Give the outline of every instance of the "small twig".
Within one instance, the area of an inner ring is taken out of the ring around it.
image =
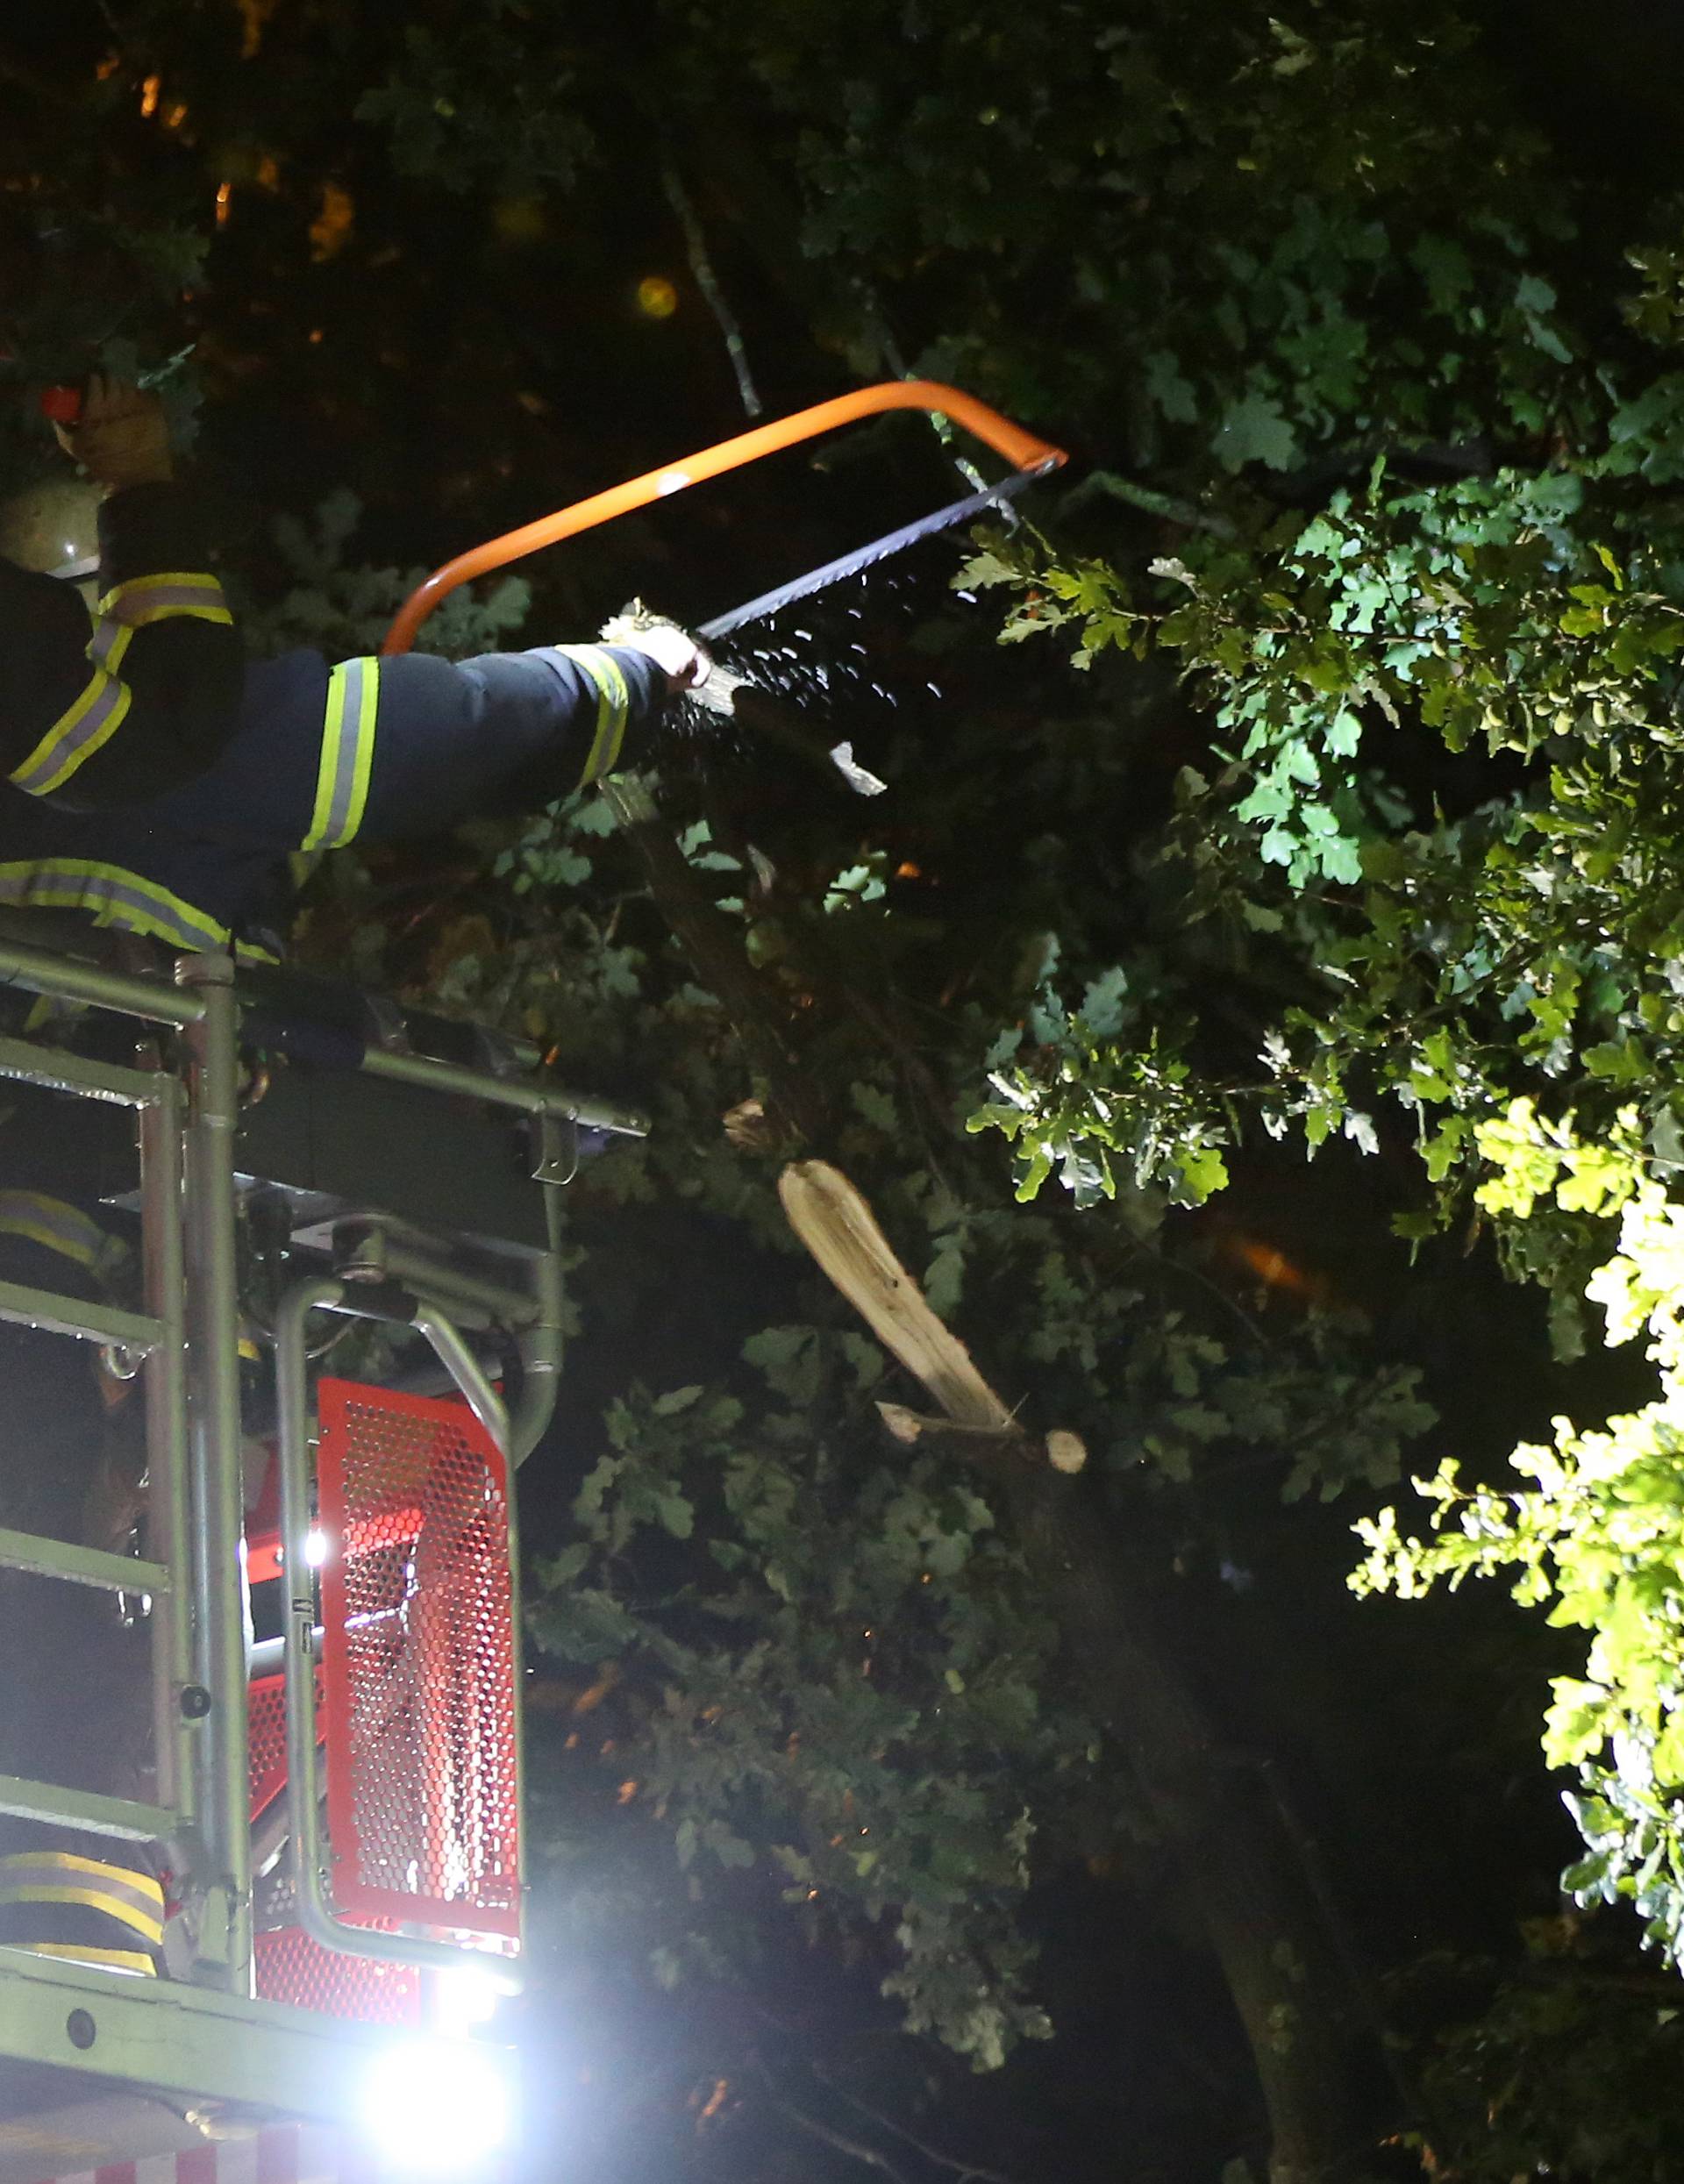
[[[813,2074],[831,2091],[879,2126],[898,2137],[931,2164],[956,2172],[963,2184],[975,2179],[977,2184],[1016,2184],[1016,2180],[997,2171],[942,2152],[894,2118],[874,2108],[836,2083],[829,2074],[814,2063]]]
[[[1205,510],[1181,497],[1160,491],[1108,470],[1095,470],[1064,496],[1063,507],[1067,511],[1101,494],[1186,528],[1202,530],[1221,539],[1233,539],[1237,529],[1229,518]]]
[[[674,165],[668,160],[662,167],[663,188],[683,231],[690,270],[723,334],[746,413],[752,418],[761,415],[763,406],[753,381],[740,327],[717,280],[707,246],[705,236],[693,203]]]
[[[885,361],[896,378],[912,379],[920,376],[908,364],[883,317],[876,297],[860,283],[855,286],[872,319]],[[929,412],[926,418],[957,471],[976,492],[985,490],[989,482],[957,448],[951,422],[938,412]],[[1009,501],[1002,503],[996,512],[1009,532],[1015,532],[1023,521],[1020,514]]]
[[[808,2133],[860,2162],[881,2171],[897,2184],[910,2184],[902,2171],[878,2150],[863,2142],[853,2138],[803,2112],[782,2094],[762,2059],[756,2055],[752,2059],[774,2104]]]

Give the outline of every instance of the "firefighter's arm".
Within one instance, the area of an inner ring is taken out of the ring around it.
[[[353,840],[391,840],[450,826],[467,816],[531,809],[644,760],[648,732],[669,697],[694,674],[702,655],[682,633],[643,643],[554,646],[450,661],[424,653],[349,660],[332,668],[325,696],[317,777],[308,828],[296,846],[306,853],[342,847]]]
[[[463,661],[460,672],[478,682],[483,692],[483,717],[494,734],[500,717],[512,728],[518,715],[522,724],[510,741],[530,745],[539,722],[549,748],[567,753],[568,788],[588,786],[639,757],[639,732],[652,723],[669,697],[699,680],[707,668],[699,649],[681,631],[661,627],[610,645],[561,645]]]

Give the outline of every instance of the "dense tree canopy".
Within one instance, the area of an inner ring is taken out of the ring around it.
[[[1623,1926],[1559,1914],[1553,1886],[1634,1901],[1669,1952],[1680,1931],[1676,1369],[1679,960],[1677,655],[1684,644],[1680,209],[1616,125],[1655,114],[1635,50],[1577,107],[1570,76],[1462,6],[1138,7],[662,0],[609,11],[428,0],[403,13],[338,0],[115,0],[8,29],[0,59],[0,300],[12,475],[49,460],[28,389],[98,357],[161,371],[190,411],[258,642],[368,646],[418,564],[739,426],[743,374],[771,410],[905,368],[957,380],[1078,452],[1074,475],[1003,525],[748,632],[731,657],[827,713],[892,788],[867,808],[764,753],[678,739],[640,823],[573,803],[317,875],[299,949],[525,1029],[575,1076],[646,1098],[656,1131],[586,1168],[569,1199],[577,1337],[562,1427],[530,1475],[538,1810],[556,2009],[531,2027],[560,2064],[570,2173],[1024,2176],[1659,2180],[1679,2166],[1675,1991]],[[958,445],[906,420],[624,526],[429,625],[444,650],[582,629],[633,591],[696,617],[942,496]],[[789,1234],[774,1187],[783,1160],[817,1152],[842,1166],[1026,1427],[1081,1434],[1084,1474],[885,1433],[876,1400],[909,1391]],[[1591,1650],[1474,1601],[1397,1614],[1345,1593],[1360,1518],[1371,1588],[1502,1568]],[[1650,1325],[1662,1385],[1584,1354],[1589,1278],[1620,1335]],[[1444,1529],[1423,1545],[1377,1504],[1430,1446]],[[1535,1749],[1550,1676],[1549,1763],[1579,1768],[1580,1858]]]

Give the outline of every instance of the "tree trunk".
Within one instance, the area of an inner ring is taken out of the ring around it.
[[[1188,1910],[1199,1920],[1222,1966],[1252,2050],[1271,2129],[1271,2184],[1343,2184],[1361,2175],[1366,2144],[1354,2085],[1364,2030],[1352,2022],[1356,2005],[1296,1854],[1255,1772],[1235,1765],[1153,1625],[1150,1582],[1104,1523],[1087,1481],[1014,1467],[1005,1482],[1017,1533],[1059,1619],[1089,1702],[1127,1756],[1178,1871]]]

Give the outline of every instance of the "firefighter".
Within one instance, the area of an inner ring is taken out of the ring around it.
[[[93,483],[49,479],[0,505],[0,769],[17,792],[57,810],[111,810],[147,801],[204,771],[225,746],[238,724],[243,650],[222,589],[211,569],[191,496],[178,485],[159,397],[97,375],[89,384],[78,425],[59,435]],[[83,590],[94,576],[92,616]]]
[[[74,446],[109,496],[99,507],[103,586],[95,632],[69,586],[8,568],[0,594],[0,733],[32,743],[0,790],[0,903],[57,909],[188,949],[269,948],[284,918],[287,856],[428,832],[515,794],[544,802],[638,759],[667,698],[704,679],[709,663],[694,641],[670,624],[637,628],[616,645],[555,645],[453,663],[424,655],[331,662],[310,650],[245,667],[222,595],[178,532],[175,571],[152,555],[141,585],[123,525],[135,509],[181,524],[156,409],[96,382]],[[140,1679],[100,1595],[51,1581],[0,1574],[0,1771],[112,1794],[140,1795],[132,1747]],[[9,1399],[0,1466],[0,1523],[64,1538],[89,1538],[89,1493],[119,1502],[136,1474],[79,1345],[0,1322],[0,1380]],[[0,1820],[0,1942],[143,1975],[159,1967],[164,1905],[148,1851],[27,1823]],[[0,1126],[0,1277],[84,1295],[111,1267],[84,1177],[54,1178],[53,1146],[35,1145],[15,1111]],[[90,557],[90,525],[61,491],[27,506],[37,534],[1,533],[36,567],[76,580]],[[232,689],[189,646],[210,632],[237,666]],[[27,712],[36,682],[51,682],[51,697]],[[56,768],[35,762],[50,742]]]
[[[172,475],[163,412],[155,397],[96,378],[75,431],[60,435],[100,489],[101,592],[93,635],[75,590],[39,571],[74,579],[89,563],[94,501],[76,514],[74,486],[61,481],[0,510],[0,551],[23,554],[37,573],[0,564],[0,758],[11,757],[11,792],[0,787],[0,904],[54,908],[185,948],[217,949],[284,922],[289,856],[425,834],[509,799],[541,803],[638,760],[666,699],[705,680],[710,663],[684,632],[651,617],[613,645],[555,645],[453,663],[425,654],[332,662],[306,648],[242,667],[240,642]]]
[[[287,920],[289,856],[422,836],[478,812],[546,803],[645,757],[661,710],[674,694],[698,686],[710,670],[705,653],[675,625],[655,623],[632,630],[615,645],[553,645],[453,662],[421,653],[329,663],[318,652],[298,649],[246,667],[235,732],[215,763],[196,778],[124,810],[84,810],[0,793],[0,903],[74,910],[98,924],[200,951],[235,946],[269,953]]]

